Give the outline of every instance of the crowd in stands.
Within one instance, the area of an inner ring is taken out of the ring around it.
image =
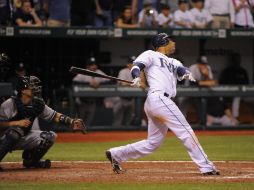
[[[254,0],[0,0],[0,25],[36,26],[62,27],[75,26],[94,27],[98,28],[105,27],[135,28],[140,27],[153,27],[176,28],[251,28],[254,26],[253,21]]]

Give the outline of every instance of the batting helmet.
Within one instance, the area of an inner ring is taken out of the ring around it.
[[[155,50],[160,47],[163,46],[164,46],[168,45],[171,37],[167,34],[165,33],[160,33],[158,34],[152,38],[152,45]]]

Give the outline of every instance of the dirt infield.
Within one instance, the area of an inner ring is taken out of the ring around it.
[[[254,182],[254,162],[229,161],[227,162],[215,162],[218,168],[220,168],[222,176],[202,176],[198,171],[196,167],[192,162],[176,161],[170,161],[162,162],[158,161],[146,162],[132,162],[124,163],[123,166],[126,170],[126,172],[122,174],[114,174],[108,162],[71,162],[67,161],[65,162],[53,162],[51,169],[24,169],[21,167],[21,163],[3,163],[4,172],[0,172],[0,182],[7,182],[56,182],[71,183],[75,182],[116,183],[118,182],[123,183],[172,183],[195,182],[203,183],[220,182],[218,183],[227,182],[227,183],[234,182]]]
[[[123,164],[123,168],[127,170],[125,173],[118,175],[113,173],[109,162],[96,162],[74,161],[57,161],[52,163],[52,169],[24,169],[20,163],[11,163],[5,162],[0,164],[4,170],[0,174],[0,182],[59,182],[63,183],[84,182],[107,183],[181,183],[188,182],[211,183],[216,182],[221,183],[225,182],[229,183],[236,182],[254,182],[254,162],[246,161],[219,161],[215,163],[220,170],[222,175],[220,176],[202,176],[196,167],[192,162],[180,161],[145,161],[127,162]],[[85,135],[80,134],[66,133],[58,134],[57,142],[98,142],[121,141],[145,138],[147,134],[144,130],[139,132],[92,132]],[[250,131],[199,131],[195,134],[199,136],[208,135],[254,135],[254,130]],[[173,134],[169,132],[167,136],[172,136]]]
[[[112,131],[110,132],[89,132],[88,134],[82,135],[84,134],[74,133],[59,133],[57,138],[57,142],[104,142],[119,141],[123,141],[137,139],[143,139],[147,137],[147,132],[145,131]],[[242,135],[254,135],[254,130],[250,130],[232,131],[224,130],[222,131],[196,131],[197,136],[213,136],[217,135],[222,136],[235,135],[233,136]],[[168,132],[168,137],[173,136],[173,132]]]

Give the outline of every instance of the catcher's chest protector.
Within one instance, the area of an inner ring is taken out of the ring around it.
[[[27,106],[23,105],[23,104],[20,99],[16,97],[12,97],[15,103],[15,106],[17,110],[17,114],[12,118],[11,117],[10,121],[16,121],[24,119],[28,119],[31,121],[31,125],[30,126],[26,128],[22,128],[25,134],[27,134],[31,129],[34,121],[36,117],[38,117],[43,111],[45,107],[46,106],[38,103],[39,102],[34,101],[31,105]]]

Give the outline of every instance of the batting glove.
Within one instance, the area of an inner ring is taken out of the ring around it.
[[[131,86],[134,87],[138,87],[138,89],[141,85],[141,81],[140,77],[135,78],[133,81],[132,79],[132,83]]]
[[[181,80],[185,80],[184,79],[188,80],[192,82],[196,82],[196,81],[191,72],[187,71],[186,74],[184,74],[181,78]]]
[[[188,76],[188,80],[192,82],[196,82],[196,80],[193,76],[191,72]]]

